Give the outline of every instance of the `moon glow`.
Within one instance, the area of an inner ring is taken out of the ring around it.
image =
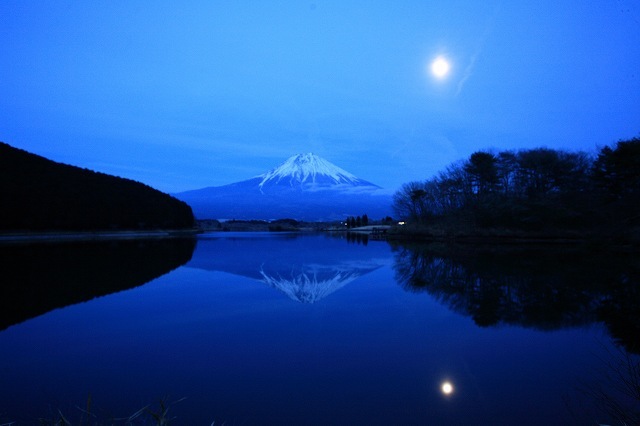
[[[433,75],[437,78],[441,79],[447,76],[450,70],[451,66],[449,62],[444,57],[440,56],[432,60],[431,67],[431,71]]]

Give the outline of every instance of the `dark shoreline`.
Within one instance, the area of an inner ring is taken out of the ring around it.
[[[387,240],[391,242],[404,243],[434,243],[460,245],[515,246],[566,246],[600,248],[612,248],[626,250],[640,250],[640,239],[635,231],[626,234],[614,233],[609,234],[597,232],[532,232],[504,230],[468,231],[445,231],[441,229],[417,228],[410,228],[402,229],[394,226],[387,234]]]
[[[542,246],[608,248],[627,250],[640,250],[640,239],[632,232],[625,235],[618,234],[584,233],[571,232],[567,233],[522,232],[505,230],[479,231],[474,232],[452,231],[447,232],[442,229],[391,227],[384,235],[384,239],[392,243],[433,243],[450,245],[489,246]],[[313,232],[336,232],[369,233],[369,229],[341,229],[329,227],[326,223],[306,223],[302,226],[275,230],[265,226],[240,223],[236,225],[222,228],[210,227],[202,227],[185,229],[68,231],[0,232],[0,244],[18,244],[72,242],[172,238],[190,238],[206,232],[273,232],[284,231],[304,233]]]
[[[98,231],[53,231],[31,232],[8,232],[0,233],[0,244],[33,243],[52,242],[50,243],[65,242],[89,241],[125,240],[140,239],[177,238],[191,237],[203,232],[198,229],[179,229],[177,230],[120,230],[108,231],[104,230]]]

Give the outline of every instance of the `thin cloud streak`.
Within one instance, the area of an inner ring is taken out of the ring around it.
[[[460,95],[464,86],[468,79],[472,76],[474,67],[478,58],[481,53],[481,49],[475,53],[471,56],[470,61],[468,65],[465,69],[463,76],[458,83],[457,88],[455,95],[456,97]]]
[[[456,97],[460,95],[464,86],[472,75],[477,61],[484,49],[486,41],[492,32],[494,24],[499,13],[501,4],[497,4],[493,14],[489,19],[482,36],[480,39],[478,47],[470,59],[469,63],[465,69],[462,77],[458,83],[455,95]]]

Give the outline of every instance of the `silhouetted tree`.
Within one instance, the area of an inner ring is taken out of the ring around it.
[[[479,198],[490,192],[494,191],[498,182],[498,175],[497,160],[494,155],[486,152],[474,152],[471,156],[468,162],[464,165],[464,170],[469,176],[469,181],[471,185],[471,192],[475,194]]]
[[[601,149],[593,165],[593,178],[595,182],[596,191],[599,196],[601,204],[602,218],[616,232],[624,232],[625,228],[640,225],[640,138],[634,138],[630,140],[617,142],[614,148],[606,147]]]
[[[593,174],[597,184],[614,198],[619,198],[633,194],[640,195],[640,138],[634,138],[627,141],[618,141],[614,148],[606,147],[601,149],[593,166]]]
[[[426,192],[422,183],[416,182],[409,182],[411,183],[404,184],[399,191],[394,194],[393,199],[393,209],[398,216],[411,221],[418,223],[422,222],[426,216],[425,201]]]

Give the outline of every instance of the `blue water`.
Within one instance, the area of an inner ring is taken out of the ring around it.
[[[386,242],[372,241],[365,244],[320,235],[297,237],[285,234],[226,234],[202,235],[189,262],[141,286],[51,311],[0,331],[0,420],[36,425],[38,418],[53,419],[60,411],[76,425],[90,394],[93,412],[101,419],[129,416],[147,405],[156,410],[161,397],[170,403],[175,425],[309,424],[572,424],[601,419],[583,389],[592,386],[603,366],[603,354],[617,351],[605,326],[596,321],[573,327],[542,331],[532,327],[502,324],[480,328],[472,319],[427,293],[411,291],[398,283],[395,265],[397,253]],[[453,384],[453,393],[446,395],[439,389],[445,380]]]

